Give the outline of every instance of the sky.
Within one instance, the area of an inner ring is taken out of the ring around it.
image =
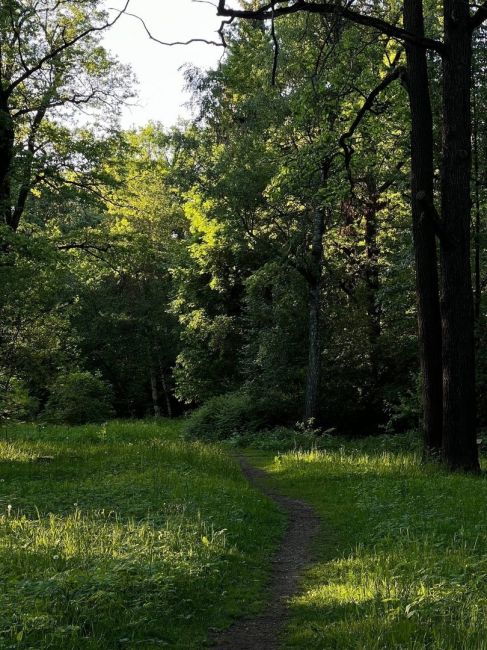
[[[123,109],[122,124],[124,128],[143,125],[150,120],[162,122],[166,127],[176,124],[179,117],[186,118],[190,116],[189,109],[183,105],[189,101],[189,94],[183,90],[185,83],[181,66],[189,64],[204,68],[215,68],[224,50],[220,47],[198,43],[185,46],[167,47],[151,41],[147,35],[141,22],[135,18],[124,15],[105,35],[104,45],[124,63],[130,64],[139,81],[138,90],[139,97],[133,101],[134,105]],[[205,2],[195,2],[191,0],[131,0],[128,11],[141,17],[154,37],[164,41],[184,41],[191,38],[201,38],[218,41],[217,31],[222,20],[217,17],[215,7]],[[122,0],[107,0],[106,7],[122,7]]]

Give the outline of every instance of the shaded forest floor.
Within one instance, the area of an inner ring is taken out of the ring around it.
[[[264,610],[273,557],[283,536],[286,521],[278,507],[249,484],[226,447],[183,441],[180,422],[114,422],[104,426],[77,427],[18,425],[0,431],[0,648],[72,649],[131,648],[199,648],[239,617],[255,620]],[[266,491],[305,501],[321,516],[322,526],[313,544],[314,560],[290,602],[281,648],[359,650],[400,649],[487,650],[487,480],[483,477],[450,476],[434,466],[422,466],[409,438],[383,436],[356,441],[329,438],[320,451],[244,451],[249,463],[267,471]]]

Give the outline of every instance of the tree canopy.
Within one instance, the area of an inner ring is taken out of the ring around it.
[[[414,429],[423,430],[426,455],[442,457],[450,468],[477,471],[477,430],[487,424],[484,338],[486,165],[485,6],[471,9],[463,0],[454,6],[413,0],[394,3],[252,2],[237,10],[218,3],[226,49],[217,70],[187,69],[186,76],[196,109],[192,120],[168,130],[156,123],[125,132],[118,121],[120,105],[134,94],[132,74],[102,47],[100,36],[121,14],[107,15],[98,1],[10,1],[0,8],[0,198],[1,212],[0,376],[2,417],[49,417],[80,380],[88,391],[100,387],[102,407],[121,416],[178,415],[206,404],[198,425],[227,438],[246,428],[264,432],[281,425],[358,435]]]

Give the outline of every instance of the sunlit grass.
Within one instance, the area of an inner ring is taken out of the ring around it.
[[[226,626],[236,613],[258,609],[269,554],[282,529],[282,519],[273,506],[246,484],[237,465],[220,447],[181,441],[179,423],[117,422],[102,426],[77,427],[20,425],[0,432],[0,648],[70,649],[81,648],[202,648],[211,629]]]
[[[254,460],[267,467],[282,490],[311,502],[323,518],[323,528],[317,548],[318,561],[306,575],[303,593],[292,600],[292,618],[285,647],[347,650],[410,649],[429,648],[437,650],[479,650],[487,648],[487,482],[484,478],[450,475],[436,467],[421,465],[418,454],[399,440],[385,437],[362,442],[336,440],[325,451],[293,452],[275,457],[254,454]]]

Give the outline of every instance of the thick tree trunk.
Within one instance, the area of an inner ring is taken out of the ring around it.
[[[318,419],[318,404],[321,369],[321,348],[320,325],[321,295],[323,253],[324,209],[319,205],[314,212],[310,267],[308,277],[309,314],[308,335],[309,340],[308,361],[304,416],[305,422]]]
[[[11,227],[12,211],[11,202],[11,179],[14,143],[14,133],[13,122],[8,107],[7,100],[0,90],[0,220]]]
[[[479,153],[479,122],[477,90],[475,79],[472,96],[473,106],[473,140],[474,178],[474,207],[475,211],[474,224],[474,275],[475,279],[474,306],[474,313],[476,322],[480,319],[481,309],[482,289],[481,284],[481,244],[480,240],[481,234],[481,218],[480,195],[480,176]]]
[[[443,447],[445,463],[452,469],[479,472],[479,464],[476,440],[475,369],[474,356],[474,319],[470,256],[470,218],[471,204],[470,191],[471,169],[471,109],[470,104],[472,49],[472,37],[469,21],[469,0],[444,0],[444,23],[446,54],[443,58],[443,116],[444,120],[442,182],[442,221],[446,236],[440,250],[441,276],[441,301],[443,356]]]
[[[160,408],[158,400],[157,382],[155,373],[151,366],[150,371],[151,392],[154,414],[155,417],[158,418],[161,416]]]
[[[441,326],[436,242],[433,218],[429,211],[433,205],[434,164],[433,159],[433,124],[426,56],[425,50],[413,45],[406,45],[408,86],[411,114],[411,182],[413,233],[415,260],[417,308],[419,343],[419,354],[422,377],[423,424],[425,454],[438,453],[442,445],[442,367]],[[422,38],[424,31],[422,0],[404,0],[404,27]]]

